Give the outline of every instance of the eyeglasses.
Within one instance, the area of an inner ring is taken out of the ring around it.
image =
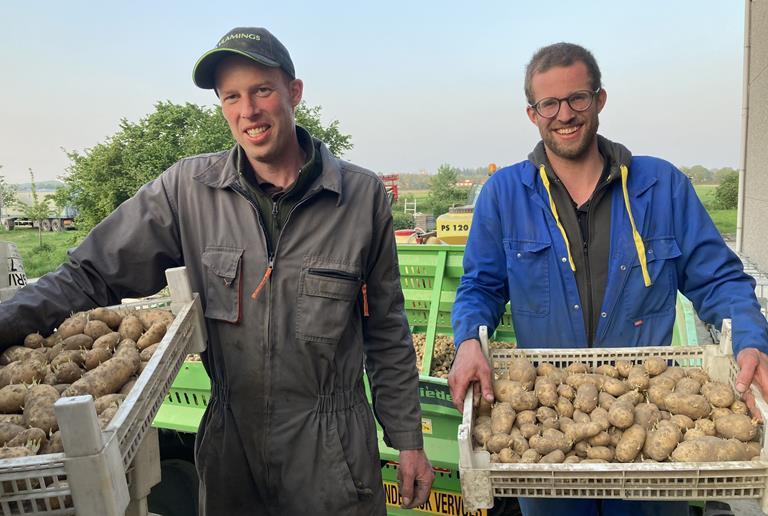
[[[533,104],[528,106],[534,108],[539,115],[545,118],[554,118],[559,112],[562,101],[567,102],[571,110],[578,112],[582,112],[587,110],[591,107],[594,97],[599,93],[601,88],[597,88],[595,91],[587,90],[579,90],[566,97],[561,98],[551,97],[544,98]]]

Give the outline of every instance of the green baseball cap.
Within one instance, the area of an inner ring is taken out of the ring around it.
[[[205,89],[213,89],[215,85],[215,71],[221,59],[230,55],[240,55],[250,59],[264,66],[280,68],[289,75],[291,79],[295,79],[295,73],[294,66],[289,53],[285,46],[265,28],[255,27],[239,27],[231,30],[220,39],[215,48],[207,52],[200,57],[194,67],[193,74],[193,81],[199,87]]]

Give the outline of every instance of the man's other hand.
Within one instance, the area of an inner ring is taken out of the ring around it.
[[[454,405],[459,412],[463,412],[464,398],[471,382],[475,382],[473,386],[475,407],[480,403],[480,393],[491,404],[494,399],[490,364],[482,352],[479,340],[475,339],[468,339],[460,344],[448,377],[448,381]]]
[[[397,475],[398,479],[400,493],[402,498],[402,508],[409,509],[422,505],[426,502],[429,495],[434,478],[434,473],[431,465],[423,449],[417,450],[401,450],[399,454],[399,463]]]
[[[768,392],[768,355],[755,348],[744,348],[738,353],[737,360],[740,370],[736,378],[736,390],[742,394],[742,398],[755,418],[762,419],[761,415],[757,409],[753,393],[750,390],[750,385],[755,384],[765,399]]]

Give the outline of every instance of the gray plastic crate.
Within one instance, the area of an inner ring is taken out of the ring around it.
[[[20,515],[46,515],[114,516],[126,514],[146,514],[146,497],[151,487],[160,480],[159,454],[156,430],[150,426],[187,354],[205,350],[206,335],[200,300],[191,291],[183,267],[166,271],[171,293],[170,298],[110,307],[121,310],[136,310],[161,306],[170,307],[176,316],[157,349],[106,429],[99,428],[91,396],[61,398],[55,405],[65,452],[28,457],[0,460],[0,512],[1,516]]]

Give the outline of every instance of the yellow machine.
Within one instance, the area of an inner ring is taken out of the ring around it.
[[[438,216],[435,221],[436,225],[436,235],[439,240],[446,244],[466,244],[472,220],[475,203],[479,195],[482,185],[475,185],[470,189],[466,205],[449,208],[449,212]],[[488,167],[488,174],[489,176],[496,171],[497,167],[495,163],[491,163]]]

